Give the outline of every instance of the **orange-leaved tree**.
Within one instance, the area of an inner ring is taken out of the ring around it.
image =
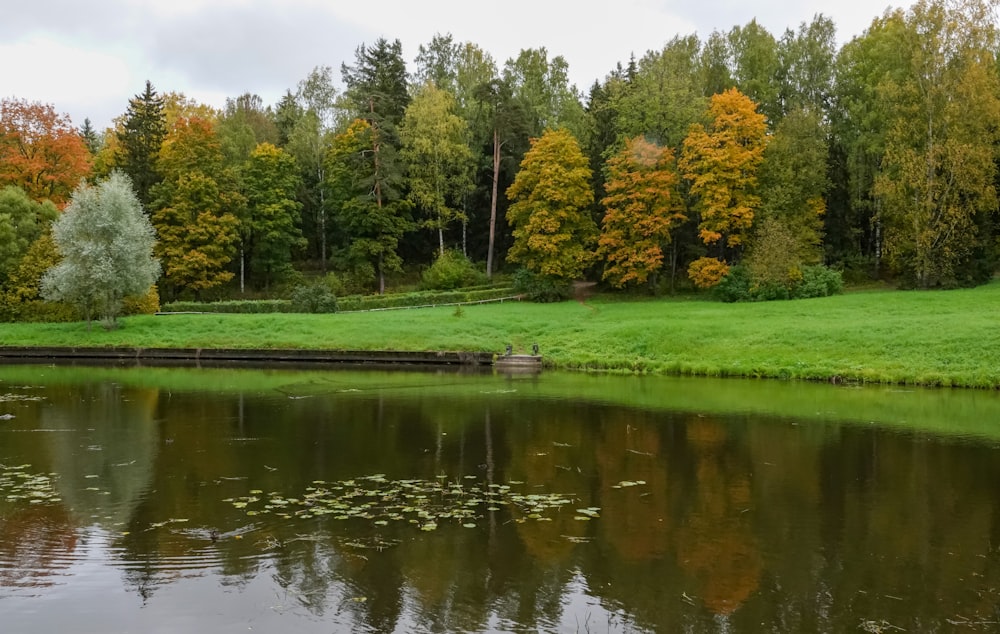
[[[732,260],[737,254],[749,235],[760,200],[757,194],[757,173],[762,161],[767,139],[765,116],[757,112],[757,104],[734,88],[712,97],[707,114],[707,126],[693,123],[684,142],[679,164],[682,174],[690,183],[690,192],[696,199],[696,207],[700,217],[699,228],[702,241],[717,250],[720,261]],[[703,263],[698,268],[705,268]]]
[[[22,188],[35,201],[48,199],[60,207],[64,206],[78,183],[91,173],[91,157],[84,141],[67,116],[58,114],[51,105],[19,99],[9,98],[0,100],[0,185],[15,185]]]
[[[607,195],[601,202],[606,209],[597,254],[608,262],[602,277],[616,287],[622,287],[630,283],[640,284],[654,278],[664,261],[663,247],[672,242],[671,231],[686,219],[683,202],[677,190],[679,180],[672,150],[659,146],[640,137],[627,140],[625,146],[607,162],[608,179],[605,184]]]
[[[546,130],[542,137],[532,140],[530,149],[525,155],[513,183],[507,190],[508,198],[513,201],[506,214],[513,229],[514,242],[508,254],[509,260],[522,264],[530,272],[553,280],[568,281],[580,276],[593,258],[591,247],[598,231],[590,215],[593,193],[590,184],[592,173],[577,141],[567,129]]]

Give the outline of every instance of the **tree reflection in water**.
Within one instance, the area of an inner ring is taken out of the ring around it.
[[[46,601],[55,576],[73,585],[61,591],[66,616],[88,614],[77,631],[117,631],[115,618],[86,611],[105,571],[112,571],[140,603],[115,607],[140,627],[153,613],[187,617],[218,631],[251,618],[292,631],[574,631],[585,626],[597,631],[841,631],[855,628],[862,617],[914,630],[961,616],[987,624],[1000,600],[1000,503],[993,489],[1000,475],[994,439],[962,439],[838,422],[632,407],[568,398],[533,397],[534,383],[480,378],[341,374],[291,380],[286,389],[232,389],[214,393],[78,377],[45,387],[43,401],[18,404],[16,426],[0,427],[0,464],[28,464],[55,475],[60,501],[35,504],[0,499],[0,597],[18,631],[39,632],[55,626],[31,601]],[[339,520],[320,514],[304,519],[260,506],[254,516],[226,501],[256,490],[300,501],[310,485],[378,474],[390,481],[447,479],[566,495],[572,503],[536,519],[515,506],[478,507],[474,523],[439,519],[436,531],[424,532],[405,521]],[[221,376],[201,370],[205,382]]]

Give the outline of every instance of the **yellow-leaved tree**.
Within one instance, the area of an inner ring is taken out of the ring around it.
[[[598,230],[590,215],[593,193],[590,184],[592,173],[577,141],[567,129],[546,130],[540,138],[534,139],[507,194],[512,203],[506,215],[513,228],[514,243],[508,254],[508,260],[522,264],[530,272],[551,280],[567,282],[581,276],[594,257],[592,247]]]
[[[757,173],[762,161],[767,139],[765,115],[759,113],[753,100],[733,88],[712,97],[707,114],[707,125],[693,123],[684,142],[679,164],[682,174],[690,182],[690,191],[696,200],[696,208],[699,214],[699,234],[703,242],[716,251],[718,257],[712,258],[722,263],[736,259],[749,235],[760,200],[757,194]],[[692,275],[692,279],[701,286],[700,280],[714,285],[719,278]],[[696,260],[689,272],[706,270],[706,263]]]
[[[672,243],[671,231],[686,219],[683,202],[677,190],[679,180],[673,153],[669,148],[661,147],[638,136],[628,140],[623,148],[607,162],[608,179],[605,184],[607,196],[601,201],[606,210],[597,253],[607,261],[602,278],[619,288],[631,283],[639,284],[654,280],[663,263],[665,246]]]

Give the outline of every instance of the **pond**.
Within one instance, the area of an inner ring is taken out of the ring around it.
[[[545,373],[535,376],[367,371],[0,366],[0,609],[5,633],[202,632],[790,632],[997,631],[1000,612],[1000,395],[990,392],[840,386],[804,383]]]

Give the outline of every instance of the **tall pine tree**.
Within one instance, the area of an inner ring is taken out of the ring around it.
[[[151,188],[162,179],[155,165],[166,133],[166,128],[163,99],[159,96],[148,79],[143,92],[136,95],[130,100],[123,125],[117,132],[118,147],[115,159],[116,166],[130,177],[139,200],[147,211],[151,200]]]

